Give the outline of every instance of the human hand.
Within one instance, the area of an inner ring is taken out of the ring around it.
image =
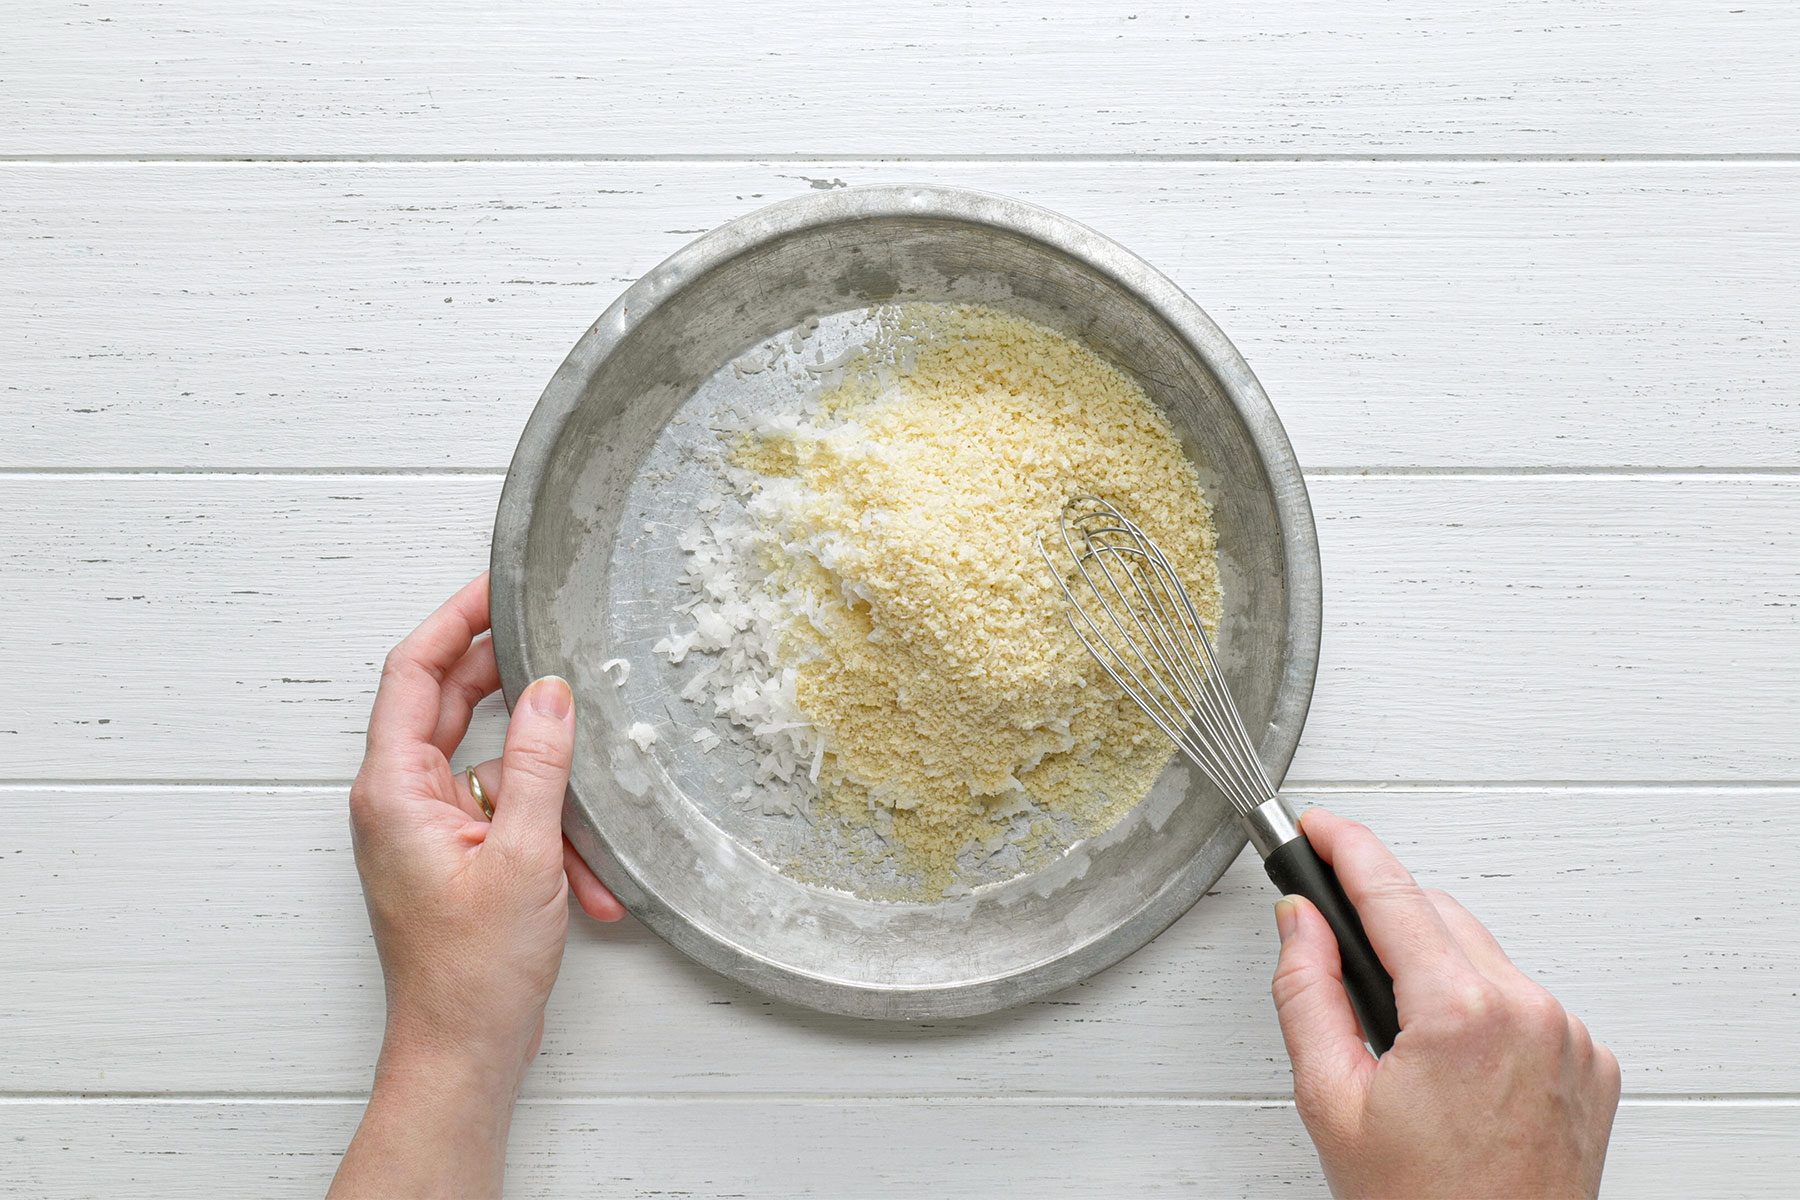
[[[523,691],[511,719],[503,756],[475,768],[496,812],[490,822],[448,760],[467,730],[475,704],[500,686],[492,642],[480,637],[488,627],[488,581],[484,574],[457,593],[388,655],[369,725],[366,757],[349,796],[353,842],[386,986],[387,1024],[370,1107],[334,1182],[334,1194],[497,1193],[511,1110],[523,1077],[541,1042],[544,1010],[562,960],[571,891],[585,912],[602,921],[618,920],[625,911],[562,837],[561,816],[574,744],[573,696],[561,678],[542,678]]]
[[[1423,889],[1368,828],[1315,807],[1302,817],[1303,830],[1320,856],[1331,864],[1394,983],[1401,1031],[1391,1050],[1377,1060],[1368,1053],[1341,982],[1336,938],[1317,909],[1299,896],[1276,904],[1282,954],[1271,986],[1293,1069],[1296,1106],[1318,1152],[1332,1191],[1337,1197],[1590,1197],[1597,1194],[1620,1087],[1619,1063],[1551,994],[1516,969],[1484,926],[1447,894]]]

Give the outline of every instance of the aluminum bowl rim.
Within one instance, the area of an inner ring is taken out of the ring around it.
[[[1136,254],[1080,222],[1018,199],[974,190],[925,185],[890,185],[837,190],[783,200],[736,218],[688,243],[627,288],[581,336],[545,388],[522,433],[499,499],[491,551],[490,601],[492,636],[509,710],[527,684],[543,672],[530,662],[524,619],[527,545],[537,498],[564,427],[581,402],[588,382],[612,352],[664,302],[705,275],[766,244],[825,226],[908,217],[981,226],[1039,243],[1114,281],[1169,325],[1216,379],[1242,422],[1265,472],[1282,539],[1287,605],[1281,681],[1259,750],[1275,782],[1284,778],[1298,744],[1315,684],[1322,623],[1322,577],[1315,525],[1301,470],[1280,420],[1256,376],[1220,328],[1190,296]],[[791,968],[698,930],[665,904],[649,904],[641,917],[660,937],[707,967],[782,1000],[825,1012],[868,1018],[966,1017],[1020,1004],[1074,984],[1126,958],[1168,928],[1212,887],[1248,841],[1240,827],[1231,853],[1210,865],[1200,853],[1130,916],[1059,956],[995,977],[924,986],[868,985],[823,977]],[[611,858],[572,777],[564,821],[580,850],[598,850],[626,892],[656,893]]]

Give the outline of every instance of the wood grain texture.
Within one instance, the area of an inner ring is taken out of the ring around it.
[[[287,8],[204,0],[92,7],[69,0],[29,0],[13,6],[0,56],[0,153],[468,155],[1363,153],[1702,153],[1792,151],[1800,87],[1789,58],[1800,24],[1790,6],[1662,5],[1615,0],[1521,6],[1498,0],[1457,0],[1421,9],[1366,0],[1125,7],[1058,0],[1024,3],[818,4],[799,14],[704,0],[640,6],[560,0],[534,5],[529,20],[474,0],[373,7],[342,1]]]
[[[9,1050],[0,1060],[0,1092],[331,1094],[365,1087],[382,1028],[382,992],[353,865],[341,790],[6,788],[9,852],[0,853],[0,908],[9,914],[0,972],[7,981]],[[1519,965],[1551,989],[1620,1055],[1629,1093],[1773,1092],[1800,1089],[1800,1054],[1788,1034],[1800,1021],[1800,949],[1790,935],[1800,904],[1788,891],[1766,889],[1800,854],[1799,790],[1498,789],[1297,794],[1368,821],[1427,883],[1453,892],[1491,927]],[[1271,886],[1248,854],[1196,908],[1149,947],[1084,984],[1013,1011],[972,1019],[899,1026],[830,1017],[780,1005],[690,963],[635,923],[605,928],[577,918],[528,1095],[679,1093],[1254,1096],[1287,1094],[1290,1074],[1266,990],[1275,954]]]
[[[991,1200],[995,1196],[1070,1197],[1141,1195],[1326,1197],[1316,1160],[1291,1107],[1276,1105],[886,1101],[705,1101],[522,1104],[511,1137],[507,1192],[517,1196],[597,1195],[645,1200],[671,1196],[852,1200],[930,1195],[948,1200]],[[323,1193],[360,1111],[359,1102],[319,1104],[26,1104],[7,1107],[8,1139],[20,1153],[19,1170],[0,1175],[0,1194],[44,1200],[82,1196],[187,1197],[203,1179],[210,1194],[312,1197]],[[1800,1134],[1800,1107],[1766,1103],[1723,1106],[1628,1105],[1620,1111],[1601,1195],[1636,1200],[1685,1200],[1694,1196],[1784,1199],[1792,1194],[1792,1144]],[[1730,1171],[1719,1171],[1722,1146],[1730,1147]]]
[[[0,1196],[319,1195],[355,1122],[380,1028],[381,997],[341,811],[379,656],[424,610],[483,564],[498,477],[537,394],[576,336],[627,284],[692,237],[764,202],[842,185],[926,181],[1004,192],[1057,209],[1127,243],[1206,306],[1258,369],[1313,477],[1329,597],[1321,683],[1294,776],[1389,838],[1422,878],[1459,894],[1625,1061],[1626,1101],[1607,1172],[1613,1197],[1791,1196],[1799,1117],[1796,767],[1790,724],[1800,655],[1800,529],[1799,275],[1800,9],[1784,5],[1335,0],[1125,8],[1063,0],[812,5],[799,15],[714,1],[397,4],[16,1],[0,38],[0,161],[0,200],[0,654],[14,702],[0,711],[0,987],[10,1031],[0,1062]],[[789,1010],[712,976],[637,927],[577,926],[510,1157],[514,1194],[817,1196],[1323,1195],[1265,993],[1274,946],[1267,883],[1247,859],[1158,942],[1084,985],[1005,1015],[933,1026],[875,1026]],[[497,747],[501,715],[490,706],[471,737],[472,756]],[[217,472],[192,476],[63,474],[111,469]]]
[[[1800,230],[1786,215],[1800,186],[1800,164],[1040,163],[846,163],[0,164],[0,352],[10,366],[0,387],[0,467],[504,467],[538,393],[577,336],[626,285],[695,235],[774,199],[842,185],[928,181],[1008,193],[1057,209],[1122,240],[1185,287],[1226,329],[1262,377],[1308,467],[1800,467],[1799,344],[1789,335],[1800,322]]]
[[[1799,479],[1780,477],[1326,477],[1312,481],[1329,599],[1319,684],[1292,780],[1795,780],[1787,707],[1800,658]],[[0,478],[0,510],[27,516],[0,529],[0,650],[17,693],[33,699],[0,715],[0,779],[348,780],[360,759],[368,704],[382,655],[431,608],[484,565],[499,479],[492,476],[85,476]],[[498,707],[490,703],[471,739],[470,752],[484,758],[499,747]]]

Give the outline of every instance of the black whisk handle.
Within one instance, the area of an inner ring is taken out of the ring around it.
[[[1318,908],[1337,937],[1344,985],[1368,1042],[1377,1055],[1387,1052],[1400,1030],[1391,978],[1372,948],[1357,912],[1345,894],[1331,867],[1322,861],[1303,834],[1276,847],[1265,859],[1266,873],[1283,894],[1303,896]]]

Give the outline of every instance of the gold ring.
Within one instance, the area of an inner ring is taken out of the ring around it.
[[[470,792],[478,804],[485,818],[491,821],[495,813],[495,808],[485,791],[477,775],[474,767],[468,767],[465,772]]]

